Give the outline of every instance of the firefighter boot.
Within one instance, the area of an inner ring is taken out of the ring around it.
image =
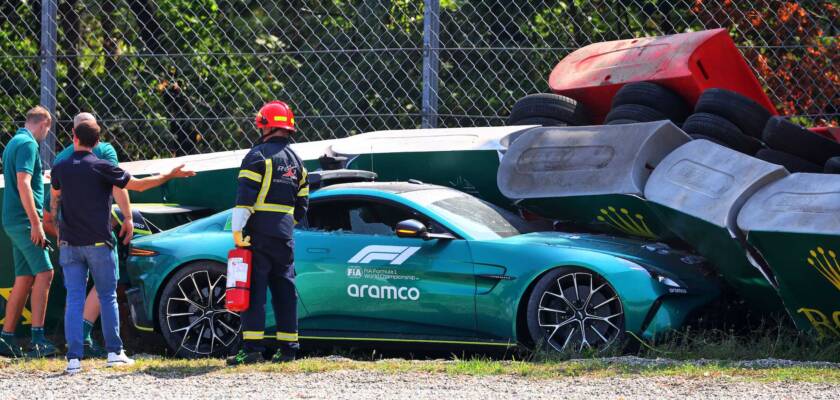
[[[226,362],[228,366],[232,366],[252,364],[257,363],[264,360],[260,352],[247,352],[244,350],[239,350],[239,352],[235,355],[227,358]]]

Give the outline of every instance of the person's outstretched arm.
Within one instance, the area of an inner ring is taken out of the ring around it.
[[[132,191],[142,192],[149,189],[157,187],[167,182],[172,179],[191,177],[196,174],[194,171],[184,170],[184,163],[172,169],[168,174],[150,176],[142,179],[130,178],[125,188]]]

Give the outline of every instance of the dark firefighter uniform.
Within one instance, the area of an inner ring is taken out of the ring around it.
[[[297,298],[295,283],[293,227],[304,218],[307,210],[309,190],[306,171],[301,160],[291,148],[288,137],[271,137],[255,146],[244,158],[238,177],[236,208],[244,208],[252,212],[243,230],[243,235],[250,236],[250,248],[253,252],[250,293],[250,306],[241,316],[245,352],[260,352],[265,350],[260,341],[264,338],[265,318],[266,288],[270,288],[277,327],[276,338],[280,343],[280,351],[285,355],[294,355],[298,348],[297,313]]]

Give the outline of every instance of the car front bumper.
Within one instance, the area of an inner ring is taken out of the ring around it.
[[[154,322],[150,320],[146,312],[146,302],[141,287],[135,287],[126,291],[126,295],[128,302],[132,323],[138,330],[150,332],[154,332]]]

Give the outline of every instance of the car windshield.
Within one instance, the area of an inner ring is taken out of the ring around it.
[[[464,230],[471,236],[478,240],[503,238],[517,235],[531,231],[528,223],[516,215],[510,212],[476,198],[468,194],[449,189],[431,189],[402,193],[403,196],[431,210],[439,215],[444,219]]]

